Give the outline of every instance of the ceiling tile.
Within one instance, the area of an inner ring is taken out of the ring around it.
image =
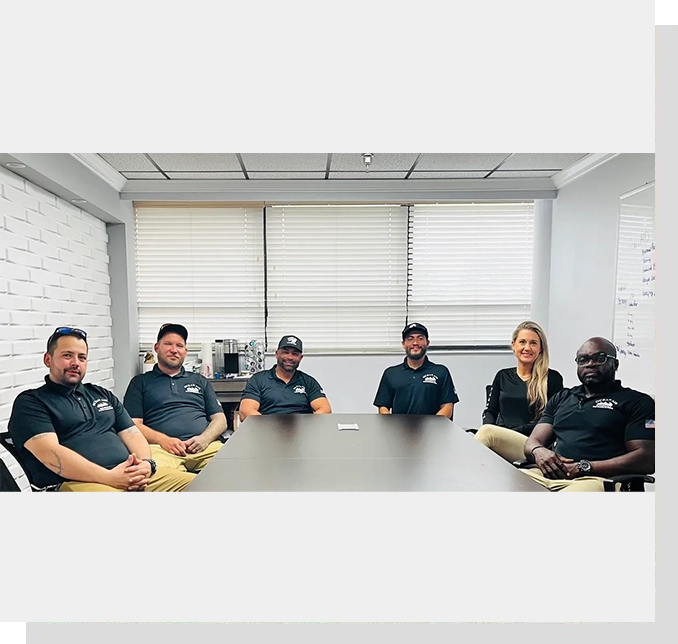
[[[487,179],[498,178],[531,178],[550,177],[557,173],[557,170],[548,170],[544,171],[536,170],[525,170],[521,171],[497,171],[491,174]]]
[[[508,153],[485,153],[481,154],[469,153],[423,153],[420,158],[415,171],[458,171],[462,170],[473,171],[491,170],[494,168],[508,156]]]
[[[315,153],[242,153],[241,157],[249,174],[252,171],[325,171],[327,164],[327,155]]]
[[[238,172],[167,172],[167,175],[172,179],[178,179],[176,180],[187,179],[244,179],[245,177],[242,171]]]
[[[185,153],[149,153],[149,155],[165,172],[192,172],[205,171],[209,172],[226,171],[240,171],[241,167],[235,153],[195,153],[191,154]]]
[[[500,170],[561,170],[583,157],[589,153],[514,153],[505,163],[501,165]]]
[[[145,157],[143,153],[99,153],[99,155],[111,165],[115,169],[120,172],[132,171],[158,171],[151,162]]]
[[[248,172],[249,179],[324,179],[326,173],[324,172]]]
[[[363,179],[367,180],[372,179],[404,179],[408,172],[404,170],[397,172],[376,172],[371,169],[368,173],[364,169],[360,172],[330,172],[329,177],[331,179]]]
[[[415,170],[410,176],[408,180],[417,179],[423,179],[428,178],[443,179],[447,178],[452,179],[459,179],[482,178],[487,175],[488,171],[474,172],[419,172]]]
[[[370,168],[370,172],[375,171],[409,171],[411,167],[418,155],[417,153],[376,153],[375,151]],[[332,156],[330,171],[364,171],[365,167],[362,157],[362,153],[334,153]]]
[[[125,178],[130,179],[159,179],[166,180],[166,177],[161,173],[156,171],[154,172],[123,172],[122,174]]]

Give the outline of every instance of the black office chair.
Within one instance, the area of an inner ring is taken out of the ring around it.
[[[616,492],[616,484],[621,483],[620,492],[645,492],[645,483],[655,484],[655,478],[649,475],[633,474],[622,475],[604,478],[603,483],[605,492]],[[536,468],[536,465],[526,460],[512,462],[518,469],[529,469]]]
[[[0,456],[0,492],[10,491],[13,492],[19,492],[21,491],[14,477],[2,458]]]
[[[491,385],[486,385],[486,407],[488,403],[491,390]],[[478,428],[468,428],[464,430],[469,433],[476,434],[478,430]]]
[[[58,489],[59,485],[52,485],[44,487],[39,487],[33,484],[31,480],[24,462],[9,433],[8,432],[0,433],[0,444],[16,461],[26,476],[32,490],[38,492],[54,491]]]

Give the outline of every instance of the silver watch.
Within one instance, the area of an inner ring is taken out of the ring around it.
[[[592,466],[589,460],[581,459],[583,460],[578,461],[577,466],[579,472],[583,474],[590,474],[592,470]]]

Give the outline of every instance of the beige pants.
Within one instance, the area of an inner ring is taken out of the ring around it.
[[[157,444],[151,444],[152,459],[156,461],[158,468],[162,466],[185,472],[200,472],[214,455],[224,444],[220,441],[214,441],[208,445],[204,451],[196,454],[188,454],[185,456],[177,456],[166,451]]]
[[[167,492],[180,491],[187,487],[194,479],[197,475],[182,471],[166,467],[162,467],[158,465],[156,473],[151,478],[147,486],[143,491],[158,492]],[[58,491],[69,492],[124,492],[125,490],[111,487],[103,484],[73,481],[69,481],[62,484]]]
[[[509,462],[525,460],[524,447],[527,440],[526,436],[513,430],[492,425],[482,425],[474,437]],[[551,491],[582,492],[604,492],[604,479],[597,477],[579,477],[573,480],[563,479],[547,479],[537,467],[519,469],[524,473]],[[617,490],[621,487],[617,483]]]

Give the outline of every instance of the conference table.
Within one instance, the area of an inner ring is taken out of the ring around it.
[[[239,427],[185,491],[190,492],[223,491],[318,491],[430,491],[543,492],[547,490],[480,443],[469,433],[445,417],[418,415],[382,415],[374,414],[305,414],[250,416]]]

